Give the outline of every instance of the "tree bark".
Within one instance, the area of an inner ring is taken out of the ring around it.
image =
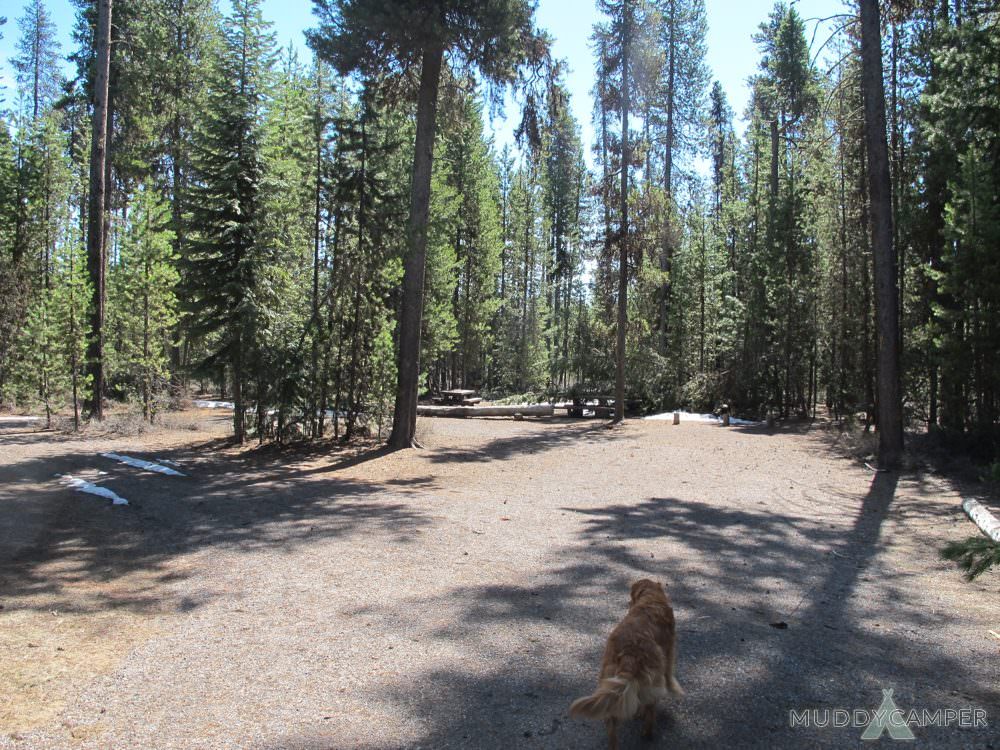
[[[431,42],[424,48],[418,100],[409,225],[409,251],[405,259],[399,336],[398,377],[393,426],[388,443],[391,449],[411,448],[415,436],[419,379],[419,364],[427,235],[438,88],[443,56],[443,45],[439,42]]]
[[[660,269],[665,275],[665,280],[660,290],[659,308],[660,326],[659,336],[661,353],[665,354],[669,353],[669,319],[672,289],[673,244],[672,211],[674,203],[672,190],[673,156],[675,137],[676,61],[677,36],[676,29],[676,0],[670,0],[668,4],[667,76],[666,101],[666,123],[664,165],[664,186],[666,201],[663,234],[663,246],[660,258]]]
[[[92,286],[92,306],[90,318],[90,337],[87,354],[87,368],[91,379],[92,391],[89,404],[90,416],[98,420],[103,420],[103,397],[104,383],[103,358],[103,330],[106,294],[105,285],[106,256],[105,239],[106,148],[107,144],[109,79],[110,68],[112,0],[99,0],[97,29],[95,37],[94,102],[90,170],[90,182],[88,216],[87,256],[88,273]]]
[[[321,437],[321,424],[319,420],[319,349],[321,324],[319,310],[319,280],[322,225],[322,216],[323,172],[322,168],[324,119],[323,114],[323,71],[320,63],[317,59],[316,76],[316,99],[314,115],[315,157],[313,244],[313,267],[310,327],[312,331],[311,350],[310,391],[309,399],[310,407],[310,435],[314,438]]]
[[[626,348],[629,228],[628,205],[629,171],[631,157],[629,139],[629,119],[630,97],[629,68],[631,24],[631,6],[629,0],[625,0],[623,5],[622,44],[621,167],[619,251],[619,275],[617,317],[615,413],[613,422],[620,422],[624,420],[625,379],[625,348]]]
[[[771,199],[771,205],[773,206],[777,198],[779,187],[779,124],[776,117],[769,122],[770,140],[770,165],[769,188],[769,195]]]
[[[860,0],[862,74],[865,112],[865,136],[867,148],[871,230],[875,275],[875,299],[878,346],[877,357],[877,391],[878,455],[880,467],[889,468],[897,466],[902,456],[903,444],[903,431],[899,364],[900,350],[897,261],[892,228],[892,196],[888,152],[879,11],[877,0]]]

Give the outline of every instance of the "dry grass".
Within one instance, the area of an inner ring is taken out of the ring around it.
[[[0,684],[4,685],[4,700],[0,705],[0,733],[15,734],[48,724],[58,717],[66,703],[78,689],[100,675],[110,673],[134,644],[156,631],[148,617],[125,611],[111,611],[79,613],[53,611],[20,610],[0,617]]]

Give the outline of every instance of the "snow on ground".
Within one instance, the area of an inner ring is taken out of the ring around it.
[[[207,400],[194,400],[192,403],[194,407],[198,408],[217,409],[234,409],[234,403],[229,401]]]
[[[109,452],[101,454],[103,457],[118,461],[134,467],[169,475],[176,476],[186,476],[185,474],[169,467],[149,461],[115,453]]]
[[[113,505],[129,505],[128,501],[107,488],[96,485],[71,475],[63,475],[60,479],[61,482],[81,492],[87,493],[106,498],[111,500]]]
[[[721,424],[721,418],[714,415],[706,413],[692,413],[684,411],[671,411],[644,417],[647,420],[672,420],[675,413],[679,415],[680,421],[711,423]],[[754,421],[731,417],[730,420],[730,425],[756,425],[761,423]]]
[[[42,418],[35,416],[4,416],[0,418],[0,424],[19,424],[25,422],[33,422],[40,421]]]

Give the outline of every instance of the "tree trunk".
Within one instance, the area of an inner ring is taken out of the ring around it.
[[[311,350],[310,391],[309,399],[310,409],[310,434],[313,439],[321,436],[321,430],[318,381],[319,363],[319,344],[321,325],[319,311],[319,282],[322,210],[321,205],[323,182],[322,166],[323,111],[323,74],[321,65],[317,60],[317,80],[316,105],[314,114],[315,158],[313,245],[313,268],[310,327],[312,331]]]
[[[661,353],[665,354],[669,353],[669,319],[672,289],[673,234],[672,221],[673,196],[672,191],[673,157],[675,137],[676,63],[677,36],[676,29],[676,0],[670,0],[667,20],[668,28],[667,58],[667,87],[665,92],[666,120],[664,167],[665,214],[663,232],[663,246],[660,258],[660,269],[665,275],[665,280],[660,289],[659,312],[660,334],[659,338]]]
[[[236,442],[242,445],[246,439],[246,408],[243,395],[243,342],[242,335],[238,333],[233,349],[231,362],[232,376],[232,391],[234,406],[234,434]]]
[[[625,0],[623,11],[621,114],[621,167],[619,253],[619,275],[617,317],[615,413],[614,422],[624,421],[625,377],[625,349],[626,345],[629,229],[628,202],[630,153],[629,134],[629,116],[630,98],[629,67],[631,24],[632,25],[630,0]]]
[[[105,205],[106,148],[107,142],[109,74],[110,73],[112,0],[99,0],[97,32],[95,38],[94,104],[90,170],[90,194],[88,214],[87,262],[92,289],[92,308],[90,318],[90,337],[87,354],[87,368],[91,378],[92,392],[89,407],[91,417],[101,421],[103,417],[104,372],[103,367],[103,330],[106,294],[105,285],[106,256],[104,223]]]
[[[150,325],[149,302],[150,262],[148,257],[145,261],[144,276],[143,282],[145,286],[143,293],[143,356],[142,379],[143,415],[145,421],[152,423],[153,419],[151,404],[152,379],[150,361]]]
[[[399,338],[399,359],[398,378],[393,425],[388,444],[394,450],[413,446],[416,427],[421,331],[427,235],[438,88],[443,56],[443,45],[439,42],[431,42],[424,48],[418,99],[414,159],[412,173],[409,231],[409,251],[405,260]]]
[[[899,365],[900,355],[897,260],[893,242],[891,190],[889,167],[879,13],[877,0],[860,0],[862,70],[865,114],[865,131],[868,159],[871,229],[875,274],[875,296],[878,345],[877,360],[877,416],[879,439],[878,454],[880,467],[891,468],[899,464],[903,448],[903,430]]]
[[[771,200],[773,206],[777,199],[779,184],[779,124],[776,117],[769,122],[770,134],[770,168],[769,193]]]

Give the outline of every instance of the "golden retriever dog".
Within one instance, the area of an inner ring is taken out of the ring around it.
[[[641,712],[643,719],[643,737],[652,738],[655,720],[656,702],[669,692],[683,696],[683,690],[674,677],[676,648],[674,614],[663,584],[642,578],[631,585],[630,606],[624,618],[611,632],[604,652],[597,689],[592,695],[578,699],[570,706],[570,715],[604,720],[607,728],[610,750],[618,749],[617,729],[619,721],[633,718]]]

